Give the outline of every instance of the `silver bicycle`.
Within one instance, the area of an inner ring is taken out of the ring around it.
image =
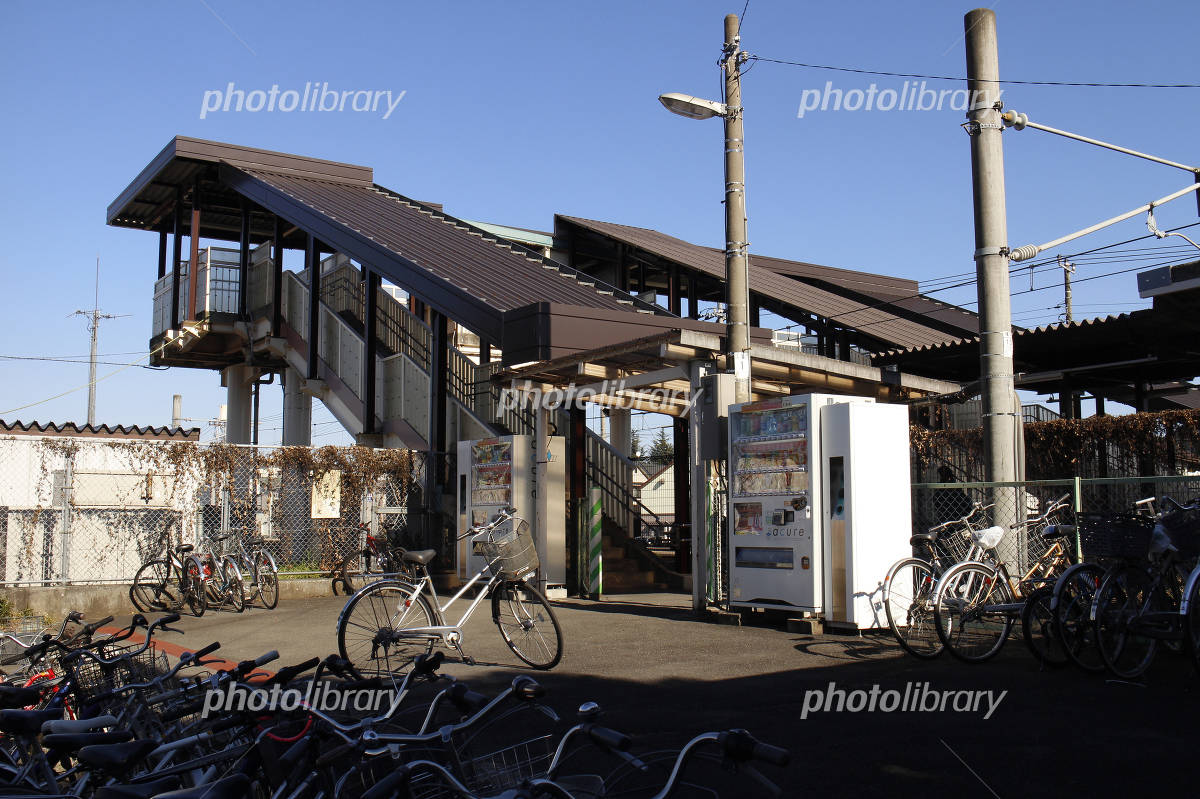
[[[470,538],[472,548],[484,556],[487,564],[442,605],[427,568],[436,550],[408,551],[401,556],[419,574],[415,580],[383,579],[362,588],[349,599],[338,618],[337,635],[340,654],[364,672],[395,673],[403,670],[416,655],[430,652],[438,642],[459,653],[465,662],[475,662],[463,651],[463,628],[484,599],[490,596],[492,619],[508,647],[524,662],[537,669],[551,669],[561,661],[564,640],[558,620],[544,595],[530,583],[540,564],[528,523],[514,515],[515,508],[505,508],[489,523],[473,527],[457,539]],[[454,602],[467,596],[473,589],[477,592],[460,618],[453,625],[444,616]]]

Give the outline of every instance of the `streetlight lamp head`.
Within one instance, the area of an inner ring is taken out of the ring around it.
[[[715,116],[724,117],[728,112],[727,106],[722,103],[675,92],[661,94],[658,99],[670,112],[693,119],[706,119]]]

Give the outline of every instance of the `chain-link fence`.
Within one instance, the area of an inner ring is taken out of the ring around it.
[[[0,585],[129,582],[141,564],[184,542],[207,549],[207,538],[227,530],[262,539],[283,574],[308,575],[331,573],[345,556],[361,547],[366,530],[387,534],[397,546],[450,552],[443,515],[427,512],[428,457],[425,453],[359,448],[258,447],[223,445],[202,446],[188,442],[14,436],[0,438]]]
[[[1081,519],[1110,518],[1154,511],[1149,503],[1137,504],[1143,500],[1167,496],[1184,503],[1200,496],[1200,475],[1128,478],[1099,478],[1029,481],[1021,483],[925,483],[912,485],[913,532],[926,530],[941,523],[965,517],[981,504],[969,521],[971,527],[978,529],[997,524],[1009,530],[997,548],[998,555],[1017,571],[1024,573],[1038,558],[1044,545],[1036,532],[1050,523],[1069,523]],[[1086,541],[1081,539],[1078,545],[1084,556],[1088,556]]]

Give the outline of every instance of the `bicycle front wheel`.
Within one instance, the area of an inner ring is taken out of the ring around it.
[[[1095,596],[1104,574],[1104,569],[1093,562],[1073,566],[1064,573],[1055,584],[1051,603],[1055,616],[1055,631],[1069,660],[1085,671],[1097,673],[1104,671],[1105,665],[1095,641],[1095,629],[1091,619],[1091,609]]]
[[[266,609],[273,609],[277,607],[279,596],[278,570],[273,557],[269,552],[258,551],[253,554],[254,559],[253,568],[256,585],[256,592]]]
[[[1093,608],[1096,639],[1105,664],[1114,675],[1127,679],[1132,679],[1142,674],[1149,666],[1157,651],[1157,640],[1136,634],[1131,628],[1142,614],[1154,610],[1150,597],[1150,578],[1143,569],[1133,566],[1122,566],[1108,573],[1097,593]]]
[[[499,585],[494,589],[492,597],[492,617],[507,645],[522,661],[537,669],[551,669],[560,662],[563,650],[563,638],[559,622],[545,597],[533,586],[520,582],[507,582]]]
[[[1069,661],[1056,629],[1055,616],[1051,608],[1054,587],[1047,585],[1039,588],[1029,595],[1022,609],[1021,617],[1023,637],[1028,648],[1041,663],[1046,666],[1056,667],[1064,665]]]
[[[935,627],[941,641],[954,656],[966,662],[981,662],[995,656],[1003,646],[1014,622],[1013,616],[997,607],[1013,602],[1012,593],[1002,576],[994,569],[984,563],[960,563],[948,570],[939,581],[934,603],[934,615]]]
[[[219,571],[222,583],[222,605],[227,601],[234,612],[241,613],[245,608],[244,583],[238,566],[230,556],[225,556],[220,563]]]
[[[902,648],[918,658],[931,659],[939,655],[944,648],[935,630],[933,616],[933,592],[936,584],[930,563],[918,558],[910,558],[899,561],[892,566],[884,580],[882,598],[891,631]]]
[[[338,619],[337,630],[339,654],[351,662],[362,672],[389,674],[403,670],[415,656],[430,652],[435,641],[442,636],[427,629],[436,625],[436,616],[423,595],[412,584],[385,580],[368,585],[354,594],[344,607]]]
[[[1200,673],[1200,565],[1189,578],[1190,589],[1184,598],[1185,606],[1181,606],[1181,611],[1185,645],[1189,648],[1195,669]]]

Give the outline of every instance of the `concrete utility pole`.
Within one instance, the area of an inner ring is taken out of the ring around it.
[[[1063,256],[1058,256],[1058,264],[1063,270],[1065,315],[1065,321],[1069,324],[1073,322],[1072,290],[1071,285],[1071,276],[1075,270],[1075,266]]]
[[[965,15],[967,70],[970,105],[966,129],[970,133],[978,295],[981,345],[982,418],[986,481],[1010,482],[1018,480],[1018,464],[1022,459],[1013,369],[1013,348],[1005,194],[996,21],[993,10],[976,8]],[[997,524],[1018,510],[1007,499],[997,502]]]
[[[89,381],[88,390],[87,425],[95,425],[95,419],[98,345],[98,327],[100,319],[113,319],[118,317],[114,315],[100,313],[98,306],[99,278],[100,261],[97,255],[96,262],[95,295],[92,311],[77,310],[72,315],[82,316],[88,319],[90,335]]]
[[[748,402],[751,398],[751,369],[749,349],[748,239],[745,200],[744,140],[740,85],[740,64],[746,55],[740,50],[739,17],[730,13],[724,20],[725,40],[723,54],[723,70],[725,74],[725,168],[726,256],[728,307],[727,325],[728,351],[732,357],[735,377],[735,403]]]

